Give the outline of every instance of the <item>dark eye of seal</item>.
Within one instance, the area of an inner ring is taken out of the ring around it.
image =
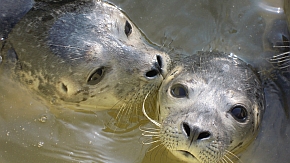
[[[128,21],[126,21],[125,26],[125,33],[127,37],[132,33],[132,27]]]
[[[238,121],[241,122],[245,122],[247,118],[247,111],[245,107],[241,105],[237,105],[233,107],[230,111],[231,115]]]
[[[186,87],[180,84],[175,84],[177,85],[173,85],[171,88],[171,91],[170,92],[173,97],[179,98],[183,98],[188,96],[188,92]]]
[[[100,82],[104,75],[105,69],[105,67],[101,67],[101,68],[96,69],[89,77],[87,81],[87,84],[92,85],[94,85]]]

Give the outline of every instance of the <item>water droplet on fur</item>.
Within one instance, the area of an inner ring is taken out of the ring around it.
[[[38,142],[38,146],[39,148],[43,146],[44,144],[44,142]]]
[[[1,37],[1,41],[4,41],[6,39],[2,38]]]
[[[10,132],[7,132],[6,135],[9,136],[10,134]]]

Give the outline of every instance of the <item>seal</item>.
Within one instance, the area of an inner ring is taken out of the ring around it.
[[[237,155],[243,151],[256,137],[264,110],[264,96],[263,87],[259,77],[251,67],[246,63],[232,54],[227,54],[215,51],[210,52],[200,52],[195,55],[183,58],[177,66],[170,71],[159,89],[157,109],[158,107],[158,121],[153,120],[147,116],[143,108],[146,116],[160,128],[154,136],[160,143],[174,155],[184,161],[194,163],[232,162],[239,158]],[[144,135],[148,134],[147,130]]]
[[[2,67],[4,70],[7,65],[13,63],[14,65],[12,76],[41,97],[49,101],[53,104],[74,108],[81,108],[87,110],[94,110],[129,108],[140,108],[138,104],[142,104],[144,97],[148,91],[153,91],[158,89],[168,68],[169,58],[167,54],[158,49],[158,47],[149,42],[140,31],[120,9],[113,5],[105,2],[93,0],[69,1],[61,1],[36,2],[34,6],[14,28],[9,35],[4,47],[1,51],[1,55],[3,60]]]

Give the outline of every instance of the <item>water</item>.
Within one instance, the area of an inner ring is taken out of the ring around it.
[[[1,129],[0,134],[1,153],[0,158],[0,163],[33,162],[101,162],[125,162],[141,162],[142,157],[146,149],[142,147],[141,141],[139,139],[141,134],[137,125],[131,131],[119,134],[109,131],[106,126],[111,118],[107,112],[89,113],[77,112],[65,109],[52,112],[52,108],[48,108],[42,103],[34,98],[27,90],[23,89],[17,84],[5,79],[1,78],[1,94],[0,99],[1,103],[0,118]]]
[[[133,162],[153,163],[164,162],[179,162],[163,149],[153,150],[145,154],[150,145],[142,145],[142,136],[137,124],[126,132],[119,133],[113,132],[106,127],[112,117],[105,111],[95,113],[85,112],[78,112],[66,109],[57,110],[42,102],[34,95],[9,79],[10,72],[8,68],[3,68],[4,64],[0,64],[0,128],[0,163],[8,163],[27,162],[31,163],[46,162],[120,162],[128,163]],[[177,53],[181,52],[187,55],[193,54],[199,50],[220,50],[237,55],[258,68],[270,69],[271,65],[265,61],[266,57],[279,53],[272,45],[281,41],[281,35],[287,35],[286,27],[282,10],[283,0],[243,1],[234,0],[230,1],[199,0],[195,1],[179,0],[150,0],[146,1],[136,0],[112,0],[111,2],[124,10],[124,11],[152,42],[164,46],[165,50],[177,49],[172,53],[172,57],[178,57]],[[255,141],[241,157],[242,162],[259,163],[288,162],[290,149],[290,137],[289,118],[290,94],[289,73],[279,74],[273,82],[269,82],[265,90],[267,106],[262,125],[261,131]],[[31,5],[31,1],[21,1],[18,6],[9,5],[8,0],[0,0],[2,4],[7,4],[5,10],[0,7],[0,15],[10,15],[16,21]],[[0,36],[4,38],[8,30],[1,27]],[[12,10],[24,11],[20,15]]]

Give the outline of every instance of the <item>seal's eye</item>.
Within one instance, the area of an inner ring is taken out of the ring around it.
[[[127,37],[132,33],[132,27],[128,21],[126,21],[125,26],[125,33]]]
[[[87,81],[87,84],[92,85],[94,85],[100,82],[104,75],[105,69],[105,67],[100,67],[102,68],[99,68],[94,71],[93,72],[89,77]]]
[[[179,98],[183,98],[188,96],[188,92],[186,87],[180,84],[175,84],[177,85],[173,85],[171,88],[171,91],[170,92],[173,97]]]
[[[245,122],[247,118],[247,111],[245,107],[241,105],[235,105],[230,111],[231,115],[238,121],[241,122]]]

